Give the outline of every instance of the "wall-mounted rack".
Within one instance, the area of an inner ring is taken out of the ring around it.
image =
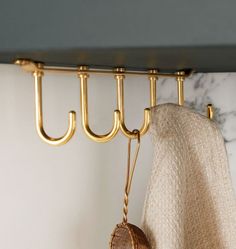
[[[56,138],[50,137],[45,131],[43,125],[42,93],[42,79],[45,72],[64,73],[69,73],[76,74],[80,80],[81,98],[81,106],[82,126],[87,136],[91,139],[97,142],[107,142],[114,138],[120,129],[126,137],[133,139],[137,137],[137,133],[129,130],[128,129],[125,124],[124,97],[124,85],[125,75],[133,75],[146,76],[150,83],[150,107],[145,109],[144,112],[144,121],[142,126],[139,130],[140,136],[144,135],[148,130],[150,124],[151,114],[150,108],[155,106],[157,102],[156,91],[156,84],[159,77],[175,78],[177,83],[178,97],[178,105],[184,105],[184,80],[192,74],[193,70],[183,70],[173,73],[162,73],[155,69],[144,71],[135,71],[125,70],[124,68],[106,69],[96,69],[85,66],[71,67],[57,67],[44,65],[43,63],[34,62],[30,60],[20,59],[14,62],[16,65],[20,65],[24,70],[33,74],[35,85],[35,102],[36,124],[37,131],[42,140],[51,145],[56,146],[66,144],[74,135],[76,128],[76,114],[73,110],[69,112],[69,123],[67,131],[62,137]],[[97,134],[91,130],[89,125],[88,104],[88,79],[90,74],[104,74],[113,75],[117,84],[117,110],[114,111],[114,122],[111,131],[106,134]],[[211,105],[208,105],[208,117],[213,118],[213,110]]]

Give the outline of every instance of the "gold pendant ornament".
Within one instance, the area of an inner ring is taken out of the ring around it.
[[[123,212],[123,222],[117,225],[116,226],[111,236],[110,245],[110,249],[151,249],[151,248],[145,234],[144,233],[140,228],[132,224],[128,223],[128,209],[129,195],[131,187],[132,180],[135,168],[140,147],[140,134],[138,130],[134,130],[133,133],[137,134],[137,144],[133,162],[132,165],[132,169],[131,166],[130,160],[131,156],[131,142],[132,138],[129,138],[128,147],[128,158],[127,175],[125,188],[125,192]]]

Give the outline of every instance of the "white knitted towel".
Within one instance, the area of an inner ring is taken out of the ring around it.
[[[187,108],[172,104],[164,104],[152,108],[152,123],[150,131],[154,147],[154,162],[147,191],[143,215],[143,228],[150,242],[153,249],[236,249],[236,200],[232,186],[224,142],[221,134],[216,124],[205,117]]]

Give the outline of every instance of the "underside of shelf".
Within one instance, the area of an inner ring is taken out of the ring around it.
[[[48,65],[65,66],[87,65],[98,68],[103,68],[124,67],[130,69],[144,70],[149,69],[158,69],[161,71],[174,71],[189,68],[193,69],[198,72],[236,72],[236,47],[216,47],[186,48],[180,47],[178,48],[140,48],[100,49],[87,49],[63,50],[57,51],[53,50],[39,51],[38,52],[34,51],[21,52],[17,51],[8,53],[2,52],[0,56],[0,61],[3,63],[13,63],[16,59],[25,58],[39,62],[43,62]]]
[[[187,0],[174,1],[170,0],[148,0],[115,1],[105,0],[98,1],[66,0],[44,0],[38,1],[32,0],[15,1],[2,1],[0,11],[0,63],[12,63],[17,59],[28,59],[52,65],[66,66],[85,65],[102,68],[121,67],[132,69],[158,69],[164,71],[174,71],[186,68],[191,68],[199,72],[213,72],[236,71],[236,21],[235,14],[236,0],[228,0],[227,3],[221,0],[201,0],[197,1]]]

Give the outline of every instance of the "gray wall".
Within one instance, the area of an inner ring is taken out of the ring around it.
[[[0,62],[11,63],[17,58],[23,57],[54,64],[82,64],[102,66],[123,66],[141,68],[147,68],[154,67],[166,70],[174,70],[186,67],[206,72],[213,71],[235,71],[236,49],[236,34],[235,30],[236,22],[235,14],[236,4],[234,0],[223,1],[219,0],[158,0],[150,0],[112,1],[108,0],[96,1],[84,1],[72,0],[66,1],[28,0],[16,1],[2,1],[0,8]]]

